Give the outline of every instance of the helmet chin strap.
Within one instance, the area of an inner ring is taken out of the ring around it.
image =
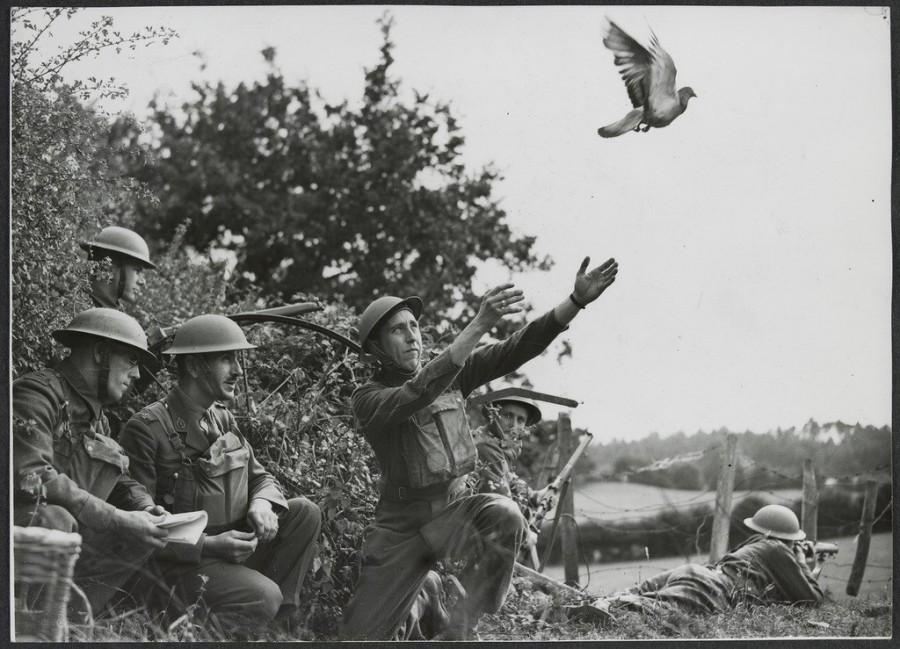
[[[101,351],[100,366],[98,376],[97,394],[99,402],[103,405],[108,395],[108,383],[110,366],[109,365],[109,351],[106,343],[101,343]]]
[[[121,301],[123,297],[125,292],[126,282],[126,276],[125,267],[122,265],[117,265],[118,280],[117,285],[116,294],[117,302]]]
[[[395,363],[393,359],[388,356],[376,343],[370,340],[368,344],[382,365],[394,371],[407,376],[413,376],[416,374],[416,370],[406,370]]]
[[[203,366],[203,377],[207,384],[210,389],[211,393],[216,393],[216,388],[212,380],[212,371],[204,355],[200,354],[199,357],[202,362]]]

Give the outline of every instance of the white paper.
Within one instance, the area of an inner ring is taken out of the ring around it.
[[[169,533],[168,540],[169,543],[185,543],[193,545],[198,541],[207,524],[208,516],[205,511],[195,511],[176,514],[170,514],[157,526],[167,529]]]

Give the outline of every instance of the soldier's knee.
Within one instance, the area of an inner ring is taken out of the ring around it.
[[[498,497],[492,505],[494,520],[505,529],[511,531],[523,531],[527,528],[527,524],[517,504],[511,499],[507,497]]]
[[[304,497],[291,498],[288,502],[288,514],[303,522],[304,526],[315,527],[317,536],[322,524],[322,515],[320,507],[308,499]]]
[[[300,503],[302,513],[312,521],[317,527],[321,527],[322,517],[322,513],[319,506],[306,498],[301,497],[297,499]]]
[[[267,623],[274,619],[283,601],[283,596],[279,587],[275,582],[267,578],[263,578],[255,581],[252,587],[248,589],[245,600],[240,607],[242,615],[248,619],[252,625],[261,625]]]
[[[270,580],[261,593],[261,600],[259,605],[260,611],[260,616],[268,622],[275,618],[283,601],[283,595],[278,585],[274,582]]]

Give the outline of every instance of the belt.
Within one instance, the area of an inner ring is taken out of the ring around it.
[[[417,488],[406,486],[379,483],[379,490],[381,497],[387,500],[401,502],[421,500],[422,501],[430,501],[443,499],[448,496],[452,480],[425,487]]]

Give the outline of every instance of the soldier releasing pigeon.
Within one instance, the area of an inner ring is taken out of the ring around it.
[[[599,136],[606,138],[616,137],[630,130],[646,132],[652,127],[659,128],[666,126],[686,110],[689,99],[697,96],[689,86],[675,91],[676,68],[671,57],[662,47],[652,29],[649,51],[610,20],[609,29],[603,41],[604,45],[614,53],[614,63],[618,66],[634,109],[619,121],[598,129]]]

